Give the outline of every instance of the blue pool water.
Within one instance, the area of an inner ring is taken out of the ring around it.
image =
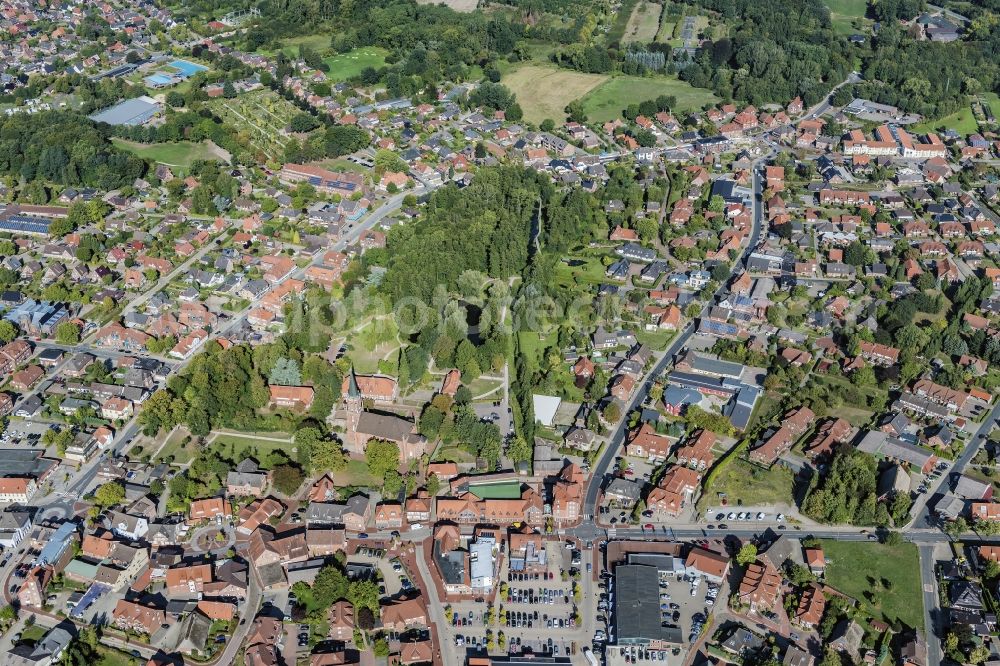
[[[151,85],[159,86],[166,85],[174,81],[173,77],[160,73],[155,73],[145,78],[145,81]]]
[[[184,60],[175,60],[169,64],[170,67],[177,70],[186,77],[190,77],[199,72],[208,70],[208,68],[202,65]]]

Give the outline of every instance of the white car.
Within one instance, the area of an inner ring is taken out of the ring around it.
[[[415,523],[410,526],[411,531],[414,531],[423,529],[423,527],[421,523]]]
[[[757,521],[762,521],[766,519],[766,514],[762,512],[758,512],[757,517]]]

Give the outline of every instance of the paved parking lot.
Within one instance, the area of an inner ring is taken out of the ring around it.
[[[526,651],[563,656],[571,655],[576,646],[575,662],[586,663],[581,648],[585,645],[589,646],[593,628],[593,610],[592,579],[586,572],[587,564],[593,565],[591,553],[565,547],[565,542],[551,541],[546,544],[547,567],[521,572],[511,572],[505,560],[499,576],[501,585],[496,596],[496,621],[489,627],[486,623],[487,602],[465,601],[450,604],[454,615],[453,624],[444,628],[442,642],[453,649],[482,654],[485,650],[487,630],[491,630],[495,644],[501,631],[505,638],[505,652],[519,654]],[[561,571],[580,570],[580,604],[574,601],[572,578],[563,581]],[[497,643],[492,653],[501,653]]]

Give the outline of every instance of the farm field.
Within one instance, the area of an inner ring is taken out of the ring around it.
[[[822,545],[827,562],[824,579],[834,588],[858,600],[861,609],[891,624],[899,621],[918,630],[922,629],[924,619],[920,571],[916,546],[910,543],[893,546],[878,543],[823,540]],[[875,596],[877,603],[870,602],[865,593],[872,589],[874,580],[883,582]]]
[[[843,34],[851,34],[858,31],[851,23],[857,19],[864,19],[867,8],[867,0],[826,0],[826,3],[830,10],[832,23],[837,32]]]
[[[622,39],[622,43],[635,42],[647,43],[655,40],[658,31],[660,16],[662,9],[662,4],[648,2],[638,2],[634,8],[627,25]]]
[[[144,144],[116,138],[112,140],[116,147],[133,153],[142,158],[147,159],[173,167],[188,168],[197,160],[219,160],[219,156],[212,144],[205,142],[198,143],[187,141],[168,143]]]
[[[677,99],[677,110],[691,110],[700,109],[707,104],[714,104],[720,100],[708,89],[695,88],[675,78],[662,77],[650,78],[630,76],[619,76],[611,79],[588,93],[583,99],[584,110],[590,122],[605,122],[620,117],[622,110],[629,104],[654,99],[660,95],[674,95]]]
[[[537,123],[549,117],[557,123],[565,121],[566,115],[564,109],[570,102],[583,96],[605,83],[609,78],[605,75],[583,73],[547,66],[530,64],[518,68],[503,77],[502,82],[515,93],[527,121]]]
[[[328,77],[334,81],[348,80],[357,76],[368,67],[379,68],[385,66],[385,59],[388,51],[378,47],[366,47],[353,50],[347,53],[339,54],[325,58],[324,61],[329,67]]]

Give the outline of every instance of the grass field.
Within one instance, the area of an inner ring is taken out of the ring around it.
[[[918,133],[932,131],[940,131],[944,129],[954,129],[964,136],[974,133],[978,131],[978,124],[974,117],[970,106],[965,106],[956,112],[938,120],[926,121],[912,127],[913,131]]]
[[[920,631],[923,626],[923,611],[922,590],[917,549],[913,544],[907,543],[892,547],[878,543],[823,540],[822,545],[827,562],[825,577],[827,582],[836,589],[857,599],[861,608],[872,615],[891,623],[897,620]],[[889,581],[877,592],[875,605],[871,603],[864,594],[871,589],[873,580]]]
[[[531,331],[523,331],[518,333],[519,347],[521,355],[527,358],[535,367],[539,367],[541,361],[541,357],[547,347],[555,342],[555,335],[540,336],[539,332]]]
[[[529,64],[518,68],[503,77],[502,82],[515,93],[527,121],[539,123],[548,117],[558,123],[565,121],[566,116],[564,109],[568,103],[585,95],[607,81],[608,77],[604,75],[582,73],[548,66]]]
[[[311,34],[282,40],[282,51],[291,58],[296,58],[299,54],[299,47],[302,46],[321,53],[330,49],[331,39],[331,35],[327,34]]]
[[[842,34],[851,34],[858,31],[851,23],[857,19],[864,19],[867,7],[867,0],[825,0],[830,10],[832,23],[836,31]]]
[[[705,104],[714,104],[720,100],[710,91],[693,87],[675,78],[662,77],[650,78],[627,76],[619,76],[611,79],[591,91],[583,99],[584,110],[590,122],[605,122],[620,117],[623,109],[629,104],[654,99],[660,95],[671,95],[677,98],[676,111],[701,109]]]
[[[743,460],[737,459],[731,462],[712,482],[705,490],[698,503],[699,509],[709,506],[718,506],[720,497],[718,493],[724,493],[729,505],[734,506],[740,503],[746,506],[764,506],[782,503],[793,504],[793,476],[791,470],[777,465],[768,470],[762,469]]]
[[[662,10],[662,4],[647,2],[638,2],[633,10],[622,39],[622,43],[635,42],[647,43],[655,40],[658,31],[660,15]]]
[[[331,80],[338,81],[348,80],[359,75],[366,67],[380,68],[385,66],[385,58],[388,53],[385,49],[377,47],[366,47],[353,50],[347,53],[336,55],[323,59],[330,69],[327,75]]]
[[[133,153],[142,158],[168,165],[187,169],[195,160],[219,160],[218,156],[211,146],[206,143],[197,143],[186,141],[170,143],[143,144],[116,138],[112,140],[116,147]]]

